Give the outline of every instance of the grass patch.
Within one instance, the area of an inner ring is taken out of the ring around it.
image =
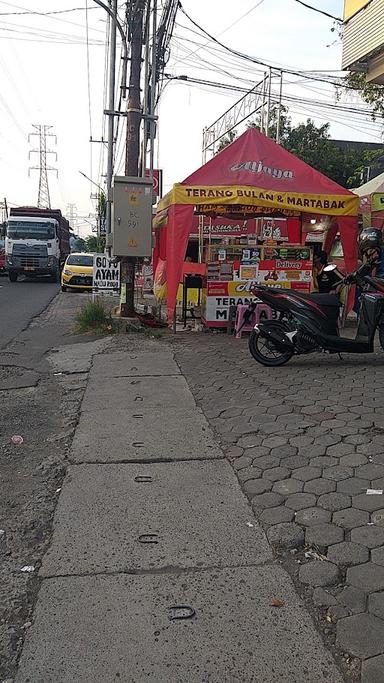
[[[113,323],[109,311],[102,300],[97,298],[93,301],[89,301],[83,305],[81,309],[75,313],[76,324],[75,329],[77,333],[83,333],[91,331],[97,333],[111,333],[113,330]]]

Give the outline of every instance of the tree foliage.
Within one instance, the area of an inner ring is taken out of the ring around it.
[[[101,237],[97,237],[96,235],[89,235],[85,238],[86,250],[89,252],[96,253],[100,253],[104,252],[105,244],[105,238]]]
[[[377,120],[379,118],[384,116],[384,86],[379,84],[369,83],[366,81],[366,77],[364,73],[354,73],[350,72],[344,79],[342,79],[340,87],[337,88],[337,94],[340,99],[341,92],[346,90],[350,91],[351,89],[356,91],[365,103],[367,103],[372,109],[372,116],[373,120]]]
[[[70,243],[71,251],[84,252],[88,251],[87,250],[85,240],[75,233],[73,233],[70,237]]]
[[[216,154],[218,153],[227,146],[235,140],[237,136],[237,131],[235,130],[231,130],[222,138],[219,144],[217,149]]]

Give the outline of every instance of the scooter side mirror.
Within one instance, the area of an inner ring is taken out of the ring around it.
[[[323,270],[325,271],[323,272],[331,272],[337,269],[337,266],[334,264],[329,264],[325,266]]]

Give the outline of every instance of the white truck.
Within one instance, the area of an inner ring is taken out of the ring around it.
[[[69,223],[62,215],[60,209],[45,209],[34,207],[19,207],[10,209],[10,215],[7,222],[5,240],[5,263],[9,278],[11,282],[16,282],[19,275],[23,274],[29,277],[39,276],[49,276],[51,281],[59,282],[61,270],[69,250]]]

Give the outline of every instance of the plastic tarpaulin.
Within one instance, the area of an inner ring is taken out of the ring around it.
[[[175,307],[176,298],[180,280],[182,275],[184,259],[193,220],[193,206],[186,206],[172,205],[169,210],[168,214],[167,235],[166,251],[167,267],[167,303],[168,323],[172,323]]]
[[[347,273],[353,272],[356,269],[358,256],[358,247],[357,238],[358,224],[357,217],[347,216],[342,217],[337,217],[331,224],[327,232],[324,244],[324,250],[329,254],[337,233],[339,231],[341,243],[343,248],[344,260]],[[355,287],[351,287],[347,304],[347,313],[353,308],[355,292]]]
[[[304,212],[331,215],[358,215],[358,197],[322,174],[255,129],[250,129],[243,134],[181,183],[174,185],[172,190],[159,202],[158,213],[173,204],[199,206],[203,211],[227,209],[239,205],[261,209],[269,209],[300,213]]]

